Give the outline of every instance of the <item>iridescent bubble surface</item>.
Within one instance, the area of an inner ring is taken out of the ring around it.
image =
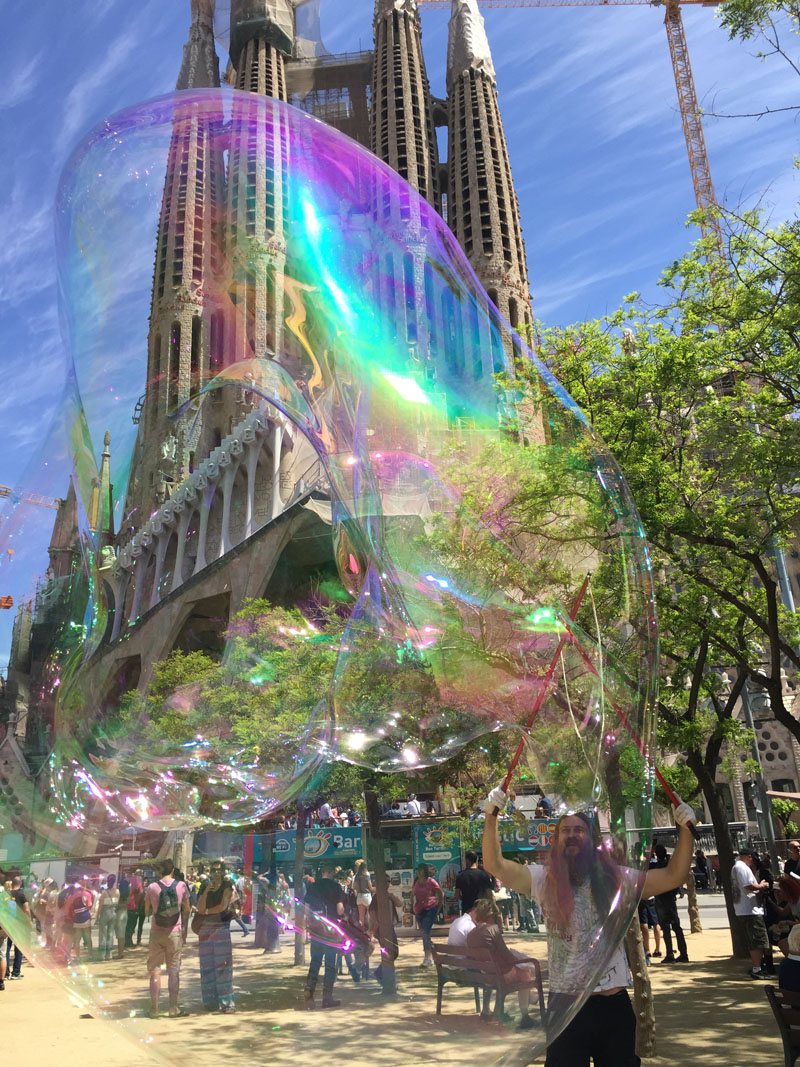
[[[447,913],[462,852],[480,838],[479,793],[501,779],[520,741],[524,754],[511,784],[521,793],[540,785],[559,812],[590,810],[597,851],[626,872],[595,918],[591,967],[583,976],[585,994],[629,925],[650,824],[655,636],[649,567],[640,522],[613,460],[555,380],[492,306],[443,219],[389,168],[341,134],[275,100],[228,90],[202,90],[155,99],[110,118],[76,149],[63,177],[56,211],[60,282],[71,383],[54,440],[70,441],[71,489],[31,613],[40,661],[29,716],[42,732],[40,788],[16,820],[29,836],[20,853],[40,881],[56,862],[59,885],[85,878],[78,855],[169,850],[182,841],[183,866],[220,858],[243,867],[245,893],[281,864],[296,882],[281,905],[265,890],[260,912],[280,924],[286,958],[292,936],[350,956],[352,930],[301,897],[302,874],[330,856],[345,867],[364,854],[380,901],[380,930],[358,949],[378,955],[424,1029],[435,1022],[434,987],[416,943],[393,934],[389,896],[396,871],[400,913],[408,903],[407,873],[428,854],[451,856],[441,868]],[[276,822],[335,794],[361,808],[361,839],[349,850],[336,827],[310,826],[304,856],[292,862]],[[141,998],[102,962],[58,971],[113,1020],[141,1011]],[[0,529],[3,566],[36,568],[29,556],[54,514],[22,504]],[[504,823],[509,854],[543,859],[552,830],[537,831],[534,794],[520,808],[525,827]],[[237,950],[233,969],[266,1011],[288,1011],[284,977],[273,983]],[[456,1061],[474,1031],[438,1022],[434,1063]],[[428,820],[380,820],[381,811],[414,792],[435,804]],[[503,1029],[497,1053],[544,1046],[542,1026],[521,1036]],[[382,988],[365,980],[348,1009],[370,1015]],[[186,1001],[202,1000],[196,967],[185,967]],[[544,961],[548,950],[541,932],[519,948]],[[551,1034],[567,1021],[574,1004],[552,1013]],[[55,967],[52,944],[36,958]]]

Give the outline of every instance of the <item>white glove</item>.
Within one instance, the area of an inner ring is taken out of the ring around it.
[[[487,798],[485,809],[488,814],[493,814],[496,808],[499,813],[504,809],[508,800],[508,795],[498,786],[491,790]]]
[[[691,823],[696,822],[696,817],[692,808],[686,803],[682,801],[674,807],[673,814],[676,824],[680,827],[684,827]]]

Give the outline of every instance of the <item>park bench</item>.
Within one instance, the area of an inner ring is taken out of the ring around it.
[[[527,957],[517,960],[518,964],[528,965],[530,978],[522,982],[508,981],[503,972],[503,968],[490,949],[478,949],[433,942],[433,956],[437,971],[437,999],[436,1014],[441,1016],[444,985],[450,983],[473,988],[477,1012],[481,1013],[480,990],[485,992],[484,1008],[490,991],[495,990],[497,999],[495,1013],[502,1014],[505,997],[524,988],[537,988],[542,1025],[546,1023],[545,1006],[539,960]]]
[[[765,992],[776,1019],[783,1042],[785,1059],[785,1067],[794,1067],[797,1060],[800,1055],[800,993],[785,991],[770,985],[765,987]]]

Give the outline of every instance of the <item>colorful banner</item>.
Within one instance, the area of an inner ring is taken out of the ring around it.
[[[447,897],[453,894],[456,876],[461,868],[461,852],[459,831],[451,825],[439,823],[437,824],[418,824],[414,826],[414,846],[415,868],[421,863],[427,864],[431,869],[432,876],[436,879]]]
[[[502,852],[510,852],[522,850],[546,850],[550,848],[558,820],[534,817],[522,823],[512,819],[503,820],[498,823]]]

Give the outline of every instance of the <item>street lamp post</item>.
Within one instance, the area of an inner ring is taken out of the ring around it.
[[[752,776],[756,802],[756,809],[761,835],[767,841],[773,873],[777,876],[780,872],[771,809],[771,804],[766,789],[763,776],[763,770],[759,753],[749,692],[746,683],[742,689],[740,698],[745,721],[752,734],[752,743],[751,756],[758,766],[758,771]]]

